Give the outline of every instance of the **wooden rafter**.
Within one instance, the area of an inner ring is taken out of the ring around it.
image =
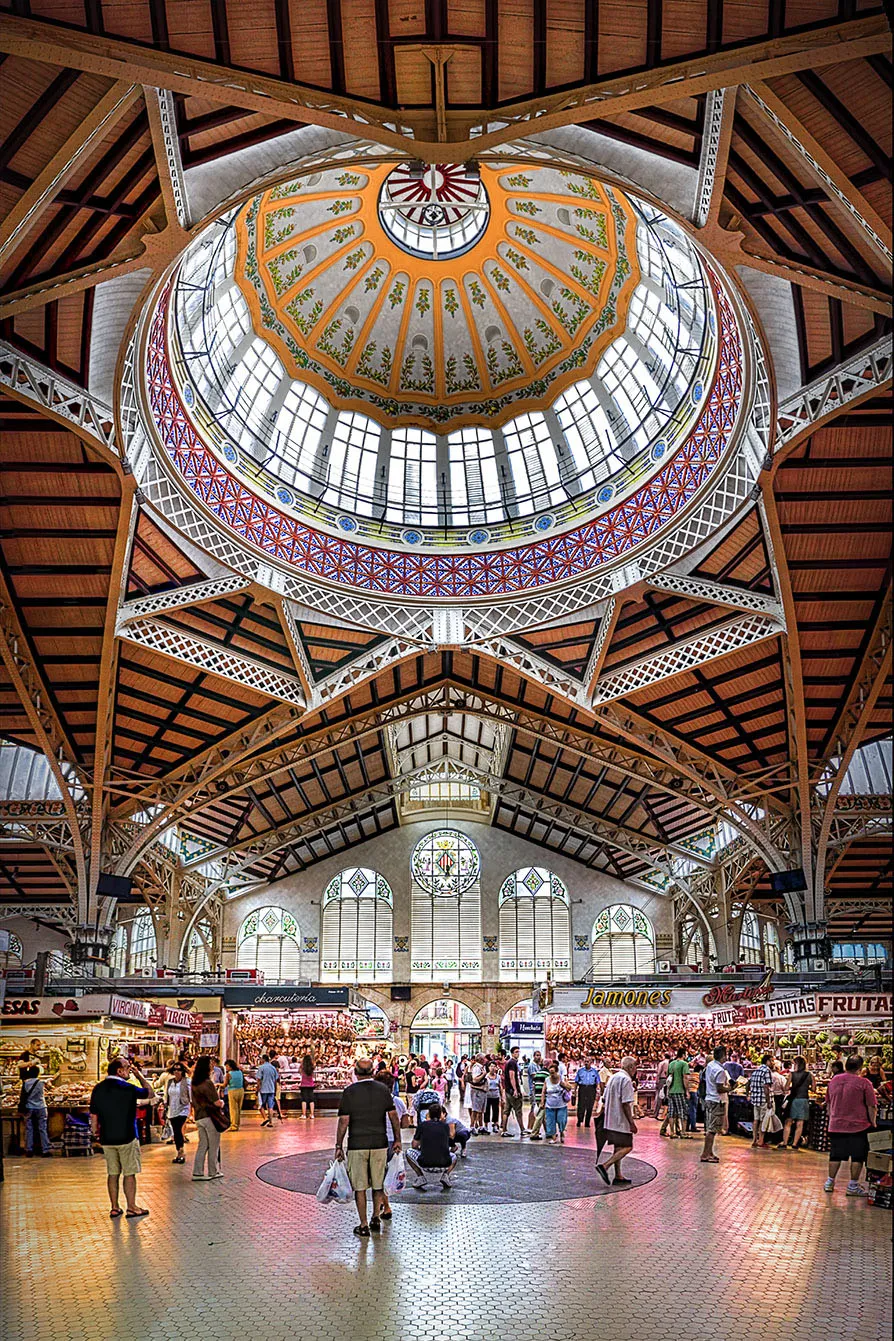
[[[63,30],[39,21],[7,16],[0,32],[0,50],[30,59],[118,78],[127,77],[140,83],[276,116],[298,119],[343,132],[362,123],[364,137],[428,161],[460,162],[518,137],[536,126],[538,132],[584,121],[596,113],[611,115],[696,96],[715,88],[770,78],[890,51],[891,35],[885,18],[876,16],[818,28],[695,59],[691,57],[634,75],[610,76],[583,87],[512,105],[504,115],[502,129],[469,137],[470,130],[481,125],[481,113],[447,110],[449,144],[409,138],[387,127],[393,113],[372,104],[258,74],[109,37],[69,29]],[[403,112],[400,119],[410,126],[430,120],[430,113]]]

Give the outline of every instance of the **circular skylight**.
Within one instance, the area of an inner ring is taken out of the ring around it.
[[[268,190],[224,214],[191,244],[179,263],[166,302],[166,362],[185,413],[221,465],[245,486],[291,514],[336,533],[409,548],[486,547],[565,528],[628,497],[680,449],[702,412],[716,372],[719,343],[717,294],[690,235],[656,207],[577,171],[545,165],[521,170],[482,164],[480,179],[459,168],[427,168],[422,178],[388,164],[326,170]]]
[[[444,260],[460,255],[480,240],[487,226],[490,210],[488,198],[479,173],[459,164],[426,165],[400,164],[386,178],[381,189],[378,207],[379,217],[384,230],[396,244],[411,255]]]

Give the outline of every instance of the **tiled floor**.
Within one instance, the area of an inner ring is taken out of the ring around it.
[[[832,1198],[821,1192],[826,1160],[817,1154],[754,1154],[740,1138],[722,1139],[720,1166],[699,1165],[700,1143],[660,1141],[654,1121],[642,1120],[637,1153],[659,1170],[650,1184],[609,1196],[518,1206],[396,1205],[394,1220],[377,1239],[354,1238],[352,1208],[321,1207],[310,1197],[266,1185],[254,1175],[260,1165],[278,1156],[319,1147],[321,1177],[334,1133],[333,1119],[291,1120],[267,1133],[251,1119],[241,1132],[224,1136],[225,1180],[192,1185],[189,1165],[172,1167],[169,1147],[144,1148],[140,1199],[152,1212],[144,1221],[108,1220],[102,1159],[7,1160],[1,1196],[3,1269],[1,1334],[5,1341],[281,1341],[484,1341],[592,1341],[674,1337],[745,1341],[886,1341],[891,1335],[891,1214],[844,1197],[844,1177]],[[569,1126],[569,1143],[593,1141]],[[535,1145],[525,1152],[533,1163],[546,1151]]]

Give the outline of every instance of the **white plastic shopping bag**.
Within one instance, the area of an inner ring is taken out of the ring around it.
[[[768,1108],[764,1116],[762,1124],[762,1131],[766,1134],[775,1134],[782,1130],[783,1124],[772,1108]]]
[[[388,1165],[384,1183],[384,1191],[389,1197],[404,1191],[406,1186],[406,1168],[403,1155],[399,1153],[394,1156]]]
[[[316,1194],[316,1200],[322,1204],[329,1204],[333,1203],[344,1204],[350,1201],[353,1196],[353,1191],[344,1161],[333,1160],[330,1164],[318,1190]]]

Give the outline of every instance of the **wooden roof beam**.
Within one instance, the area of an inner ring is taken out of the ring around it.
[[[354,131],[371,140],[427,161],[462,162],[534,130],[541,131],[584,121],[597,112],[610,115],[696,96],[712,89],[768,79],[890,51],[892,34],[882,15],[825,26],[701,57],[684,59],[633,75],[611,76],[588,85],[501,108],[499,114],[447,110],[449,144],[413,138],[395,127],[395,114],[379,106],[194,57],[155,50],[139,44],[8,15],[0,29],[0,49],[25,58],[139,83],[271,115],[301,120],[339,131]],[[399,124],[411,128],[430,124],[431,112],[400,111]],[[488,123],[499,120],[498,129],[486,130]]]

